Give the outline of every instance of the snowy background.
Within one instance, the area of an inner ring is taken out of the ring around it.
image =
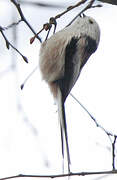
[[[62,173],[62,164],[61,147],[59,127],[57,113],[57,108],[54,104],[54,102],[47,85],[42,81],[39,70],[35,72],[25,86],[23,91],[20,90],[20,86],[31,71],[38,65],[40,44],[37,39],[31,46],[29,42],[33,34],[22,21],[16,28],[11,28],[5,31],[4,32],[7,37],[29,60],[29,64],[26,64],[18,54],[11,48],[7,51],[4,39],[0,35],[0,178],[20,174],[41,174],[45,175],[52,174],[58,174]],[[85,14],[93,17],[99,24],[101,31],[101,38],[98,50],[93,54],[83,70],[79,79],[71,92],[89,111],[104,128],[110,132],[117,134],[117,50],[117,25],[116,21],[117,13],[117,7],[111,5],[103,4],[102,8],[89,9]],[[112,170],[112,152],[110,140],[106,134],[99,128],[97,128],[94,122],[89,116],[73,98],[69,96],[66,102],[66,112],[68,127],[68,135],[70,148],[71,162],[71,172],[92,171]],[[41,29],[44,23],[48,22],[49,18],[65,10],[65,8],[76,3],[76,0],[70,0],[69,3],[64,0],[55,1],[43,0],[43,3],[60,4],[62,8],[51,8],[32,6],[24,4],[21,7],[27,19],[35,30],[37,32]],[[19,15],[14,5],[8,0],[0,0],[0,25],[4,27],[19,20]],[[58,21],[57,31],[66,26],[82,8],[76,8],[67,14],[61,17]],[[101,179],[112,180],[116,180],[116,175],[109,175],[107,176],[101,176],[72,177],[71,179],[96,180]],[[41,35],[42,40],[44,40],[46,34],[44,31]]]

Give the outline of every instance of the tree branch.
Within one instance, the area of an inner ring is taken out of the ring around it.
[[[7,50],[8,48],[9,50],[10,46],[19,54],[20,54],[20,57],[21,55],[23,59],[27,64],[28,62],[27,56],[26,58],[17,48],[16,48],[11,44],[5,35],[3,31],[5,29],[0,26],[0,31],[6,43]]]
[[[115,169],[115,156],[116,158],[115,153],[115,146],[117,138],[117,136],[114,136],[114,140],[112,144],[112,166],[114,171]]]
[[[112,133],[108,131],[98,123],[96,119],[84,106],[85,105],[82,105],[80,101],[71,93],[70,94],[77,103],[85,110],[94,122],[96,125],[98,127],[102,129],[108,137],[112,144],[112,141],[110,137],[110,136],[115,137],[117,137],[117,135]]]
[[[36,37],[37,39],[37,35],[43,31],[44,30],[48,31],[47,35],[45,40],[47,40],[48,36],[52,26],[53,23],[55,26],[54,33],[56,28],[57,23],[56,20],[68,12],[77,7],[78,7],[86,2],[88,0],[82,0],[80,1],[74,5],[73,6],[69,6],[66,10],[59,14],[54,17],[51,17],[49,21],[49,23],[44,24],[42,29],[33,37],[30,39],[30,43],[31,45],[34,41]],[[99,7],[103,7],[101,5],[93,6],[93,3],[96,1],[94,0],[90,0],[90,1],[86,7],[78,13],[78,15],[66,26],[68,26],[73,23],[74,20],[81,14],[87,10],[91,8]],[[51,20],[52,18],[52,22]]]
[[[59,18],[68,12],[77,7],[85,3],[87,0],[82,0],[76,4],[72,6],[69,6],[66,10],[59,14],[55,16],[55,19],[58,19]]]
[[[95,7],[102,7],[101,5],[93,6],[93,4],[95,2],[95,0],[90,0],[90,2],[88,4],[84,9],[81,10],[75,17],[67,26],[71,25],[76,18],[87,10],[91,8],[95,8]],[[77,7],[76,5],[75,7]],[[81,1],[82,2],[82,1]],[[79,2],[80,3],[80,2]],[[81,3],[82,4],[82,3]]]
[[[64,8],[65,6],[59,4],[55,5],[57,4],[45,3],[44,3],[33,1],[35,2],[31,1],[25,1],[21,0],[20,3],[20,4],[33,6],[37,6],[45,8]]]
[[[32,27],[26,19],[23,13],[19,3],[16,2],[16,0],[10,0],[15,6],[17,9],[21,18],[21,20],[25,22],[25,23],[34,34],[36,35],[36,33]],[[41,38],[38,36],[37,35],[37,39],[41,42]]]
[[[85,110],[94,122],[96,125],[98,127],[103,130],[108,137],[111,143],[112,149],[112,166],[113,170],[117,169],[115,167],[115,156],[116,158],[115,151],[116,150],[115,146],[117,138],[117,135],[109,132],[110,131],[108,131],[98,123],[95,117],[84,107],[72,93],[70,93],[70,94],[77,103]],[[111,137],[114,137],[114,141],[112,143]]]
[[[14,22],[7,26],[5,27],[1,27],[4,29],[2,30],[7,30],[13,27],[14,26],[18,25],[22,20],[17,21],[19,22]]]
[[[0,178],[0,180],[4,180],[18,178],[24,177],[27,178],[58,178],[72,176],[81,176],[96,175],[111,174],[117,174],[117,170],[112,170],[114,171],[104,171],[90,172],[85,172],[73,173],[65,174],[51,175],[28,175],[20,174],[15,176],[11,176],[2,178]]]

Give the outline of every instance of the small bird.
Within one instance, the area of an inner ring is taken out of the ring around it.
[[[99,26],[95,20],[91,17],[89,17],[83,14],[83,16],[78,16],[78,18],[70,25],[66,27],[58,32],[54,34],[47,40],[42,43],[40,50],[39,61],[39,65],[42,76],[42,79],[46,81],[48,84],[53,95],[57,102],[58,106],[58,113],[60,125],[61,135],[62,150],[63,160],[66,151],[68,173],[70,173],[70,157],[68,141],[67,128],[66,117],[65,112],[65,108],[64,104],[66,99],[77,80],[83,67],[89,58],[96,50],[98,46],[100,39],[100,30]]]

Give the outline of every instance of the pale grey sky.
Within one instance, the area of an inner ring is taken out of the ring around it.
[[[29,64],[23,62],[22,58],[11,50],[7,50],[3,39],[0,35],[0,72],[4,71],[11,63],[16,62],[17,72],[10,71],[3,76],[0,77],[1,88],[0,99],[0,115],[1,119],[0,124],[0,178],[3,177],[22,173],[29,174],[53,174],[62,172],[62,166],[61,147],[59,129],[56,108],[53,99],[47,86],[41,79],[39,71],[36,71],[27,83],[23,91],[20,91],[20,85],[38,63],[38,58],[40,43],[36,40],[31,46],[29,43],[30,38],[33,35],[23,22],[17,27],[18,32],[17,37],[18,37],[17,46],[20,51],[29,58]],[[101,38],[98,50],[91,57],[89,61],[85,66],[78,81],[71,92],[82,102],[98,121],[99,123],[109,131],[117,134],[117,115],[116,111],[117,103],[117,87],[116,83],[117,79],[117,52],[116,48],[117,36],[116,37],[117,27],[116,21],[117,13],[117,7],[104,4],[102,8],[98,8],[87,11],[85,14],[94,17],[99,24],[101,31]],[[73,98],[69,96],[66,102],[66,113],[68,125],[68,131],[71,159],[71,169],[73,172],[88,171],[97,171],[110,170],[112,169],[111,156],[111,144],[108,138],[102,130],[96,127],[92,120],[82,108],[75,102]],[[49,18],[64,10],[65,9],[58,9],[34,8],[23,6],[23,10],[27,18],[37,32]],[[5,1],[0,1],[0,25],[6,26],[12,22],[12,18],[14,15],[14,21],[18,20],[16,10],[12,4]],[[58,22],[58,30],[62,28],[77,14],[79,9],[76,9],[61,18]],[[87,177],[78,177],[79,179],[88,180],[97,179],[93,176]],[[9,39],[12,39],[11,30],[5,31]],[[71,0],[69,4],[75,4],[76,1]],[[12,53],[16,56],[13,60],[11,57]],[[115,175],[111,176],[111,180],[115,180]],[[67,1],[59,0],[58,3],[63,3]],[[21,103],[24,112],[22,112],[19,102]],[[45,33],[42,33],[42,38],[45,39]],[[102,179],[109,180],[110,176]],[[50,2],[55,2],[51,0]]]

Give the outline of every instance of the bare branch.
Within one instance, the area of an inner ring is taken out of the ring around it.
[[[34,73],[38,68],[38,66],[36,66],[33,70],[27,77],[21,85],[20,87],[22,91],[23,89],[25,84]]]
[[[47,8],[64,8],[64,6],[59,4],[55,5],[57,4],[52,4],[48,3],[50,4],[46,3],[43,3],[30,1],[21,1],[20,4],[26,5],[37,6]]]
[[[53,24],[55,25],[54,34],[55,32],[55,31],[57,24],[56,19],[60,18],[62,16],[73,9],[80,6],[80,5],[84,4],[87,0],[82,0],[76,4],[72,6],[69,6],[66,10],[59,14],[54,17],[51,17],[49,21],[49,23],[44,24],[42,29],[33,37],[30,39],[30,43],[32,44],[37,36],[38,36],[38,34],[44,30],[48,31],[47,35],[45,40],[47,40],[49,33],[51,29],[52,25]],[[95,0],[90,0],[89,4],[72,20],[67,26],[70,26],[68,25],[72,24],[73,21],[81,14],[87,10],[91,8],[99,7],[103,7],[101,5],[93,6],[93,2],[94,4]],[[52,23],[51,19],[52,19],[54,23],[53,23]],[[47,25],[49,26],[44,26]]]
[[[21,20],[25,22],[25,23],[34,34],[36,35],[36,32],[34,30],[25,17],[23,13],[19,3],[18,3],[14,0],[10,0],[15,6],[17,9],[21,18]],[[39,36],[37,36],[37,38],[41,43],[41,40]]]
[[[75,18],[73,18],[73,19],[67,26],[71,25],[76,18],[87,10],[92,8],[99,7],[103,7],[100,5],[93,6],[93,4],[95,1],[96,0],[91,0],[88,5],[75,16]]]
[[[59,14],[54,17],[51,17],[49,21],[49,23],[45,23],[43,26],[43,27],[35,36],[30,39],[31,45],[34,41],[36,37],[37,39],[38,34],[44,30],[46,30],[47,31],[48,29],[48,32],[45,40],[47,40],[49,33],[51,29],[53,22],[52,24],[50,20],[53,19],[54,19],[54,22],[56,22],[56,19],[60,18],[62,16],[73,9],[79,6],[87,1],[88,0],[81,0],[81,1],[76,4],[76,5],[68,7],[66,10]],[[56,24],[57,26],[57,23]],[[48,26],[45,26],[46,25]]]
[[[58,19],[59,18],[68,12],[77,7],[85,3],[87,0],[81,0],[81,1],[74,5],[75,6],[70,6],[63,12],[55,16],[55,19]]]
[[[26,58],[17,48],[16,48],[11,44],[3,32],[4,29],[0,26],[0,31],[6,43],[7,50],[8,48],[9,50],[10,46],[19,54],[20,54],[20,57],[21,55],[23,59],[27,64],[28,62],[27,56]]]
[[[51,175],[28,175],[20,174],[15,176],[11,176],[2,178],[0,178],[0,180],[4,180],[18,178],[24,177],[27,178],[58,178],[72,176],[83,176],[92,175],[96,175],[111,174],[117,174],[117,170],[112,170],[114,171],[101,171],[97,172],[99,171],[95,172],[85,172],[73,173],[65,174]]]
[[[112,144],[112,165],[114,171],[115,169],[115,146],[117,138],[117,136],[114,136],[114,140]]]
[[[116,135],[112,133],[111,133],[105,129],[105,128],[101,126],[90,112],[82,105],[74,95],[70,93],[70,94],[77,103],[85,110],[94,122],[96,125],[98,127],[103,130],[108,137],[111,143],[112,147],[112,166],[113,170],[117,169],[115,167],[115,157],[116,157],[115,153],[116,149],[115,146],[117,138],[117,135]],[[112,143],[111,137],[114,137],[114,141]]]
[[[77,103],[85,110],[94,122],[95,123],[97,127],[101,128],[106,134],[111,142],[112,144],[112,141],[110,137],[110,136],[115,137],[117,137],[117,135],[114,134],[108,131],[98,123],[96,119],[84,106],[85,105],[82,105],[78,99],[71,93],[70,94]]]
[[[14,26],[18,25],[22,20],[17,21],[19,22],[14,22],[6,27],[2,27],[4,31],[5,30],[9,30],[8,29],[13,27]]]

